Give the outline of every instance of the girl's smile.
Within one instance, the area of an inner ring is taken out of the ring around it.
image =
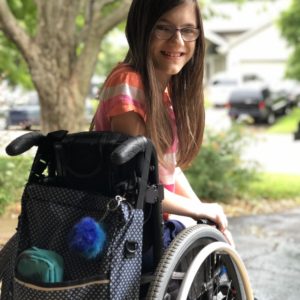
[[[172,75],[178,74],[185,65],[193,56],[196,44],[195,40],[191,41],[186,41],[186,36],[189,40],[189,35],[193,35],[194,31],[197,31],[198,26],[197,21],[195,5],[193,2],[186,2],[169,11],[161,17],[158,21],[151,38],[150,48],[151,54],[157,77],[163,84],[167,83]]]
[[[175,60],[183,57],[184,55],[184,53],[182,52],[175,52],[165,51],[161,51],[161,54],[167,58],[168,59],[173,60],[173,59]]]

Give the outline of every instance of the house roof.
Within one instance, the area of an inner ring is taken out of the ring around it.
[[[212,43],[218,46],[219,47],[223,47],[227,46],[228,43],[226,41],[223,37],[215,33],[214,32],[207,29],[206,31],[205,29],[205,38]]]
[[[217,51],[223,54],[227,52],[232,48],[246,40],[254,36],[260,32],[264,30],[269,27],[274,25],[274,20],[268,20],[254,28],[248,31],[247,31],[239,36],[234,40],[228,43],[222,45],[218,47]]]
[[[204,25],[205,37],[211,42],[218,46],[218,51],[221,53],[225,53],[232,47],[256,34],[267,27],[272,25],[274,21],[278,16],[281,11],[287,8],[289,4],[289,0],[278,0],[270,2],[253,1],[242,4],[232,3],[220,3],[211,5],[210,9],[214,11],[216,15],[209,18],[210,19],[204,21]],[[222,37],[229,33],[239,33],[235,39],[228,41]]]
[[[279,12],[288,7],[289,3],[289,0],[278,0],[274,1],[248,1],[242,4],[234,3],[219,3],[211,4],[207,9],[213,12],[211,16],[206,20],[204,22],[205,28],[214,32],[227,32],[246,31],[258,26],[259,24],[263,24],[267,20],[272,19],[277,16],[278,16]],[[204,10],[204,14],[208,15],[208,12]]]

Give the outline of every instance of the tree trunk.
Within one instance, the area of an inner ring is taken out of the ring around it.
[[[85,101],[89,88],[91,78],[94,70],[103,36],[126,17],[131,0],[59,0],[55,1],[35,0],[37,7],[37,26],[35,36],[29,36],[11,12],[6,0],[0,0],[0,28],[5,34],[19,49],[27,63],[31,74],[32,80],[38,93],[41,109],[42,131],[46,133],[57,130],[66,130],[73,132],[85,130],[88,126],[88,122],[85,117]],[[77,21],[78,14],[84,18],[84,24],[82,28],[78,28]],[[107,10],[108,5],[112,5],[113,10],[108,15]],[[81,48],[80,54],[77,52]]]
[[[88,121],[85,117],[85,100],[89,87],[90,77],[86,80],[82,80],[80,72],[69,72],[76,67],[73,63],[61,63],[58,55],[51,55],[45,51],[36,53],[32,50],[32,58],[29,58],[28,64],[30,68],[32,79],[38,93],[41,109],[42,131],[45,133],[57,130],[67,130],[73,132],[85,130],[88,126]],[[91,65],[90,72],[94,69]],[[85,64],[92,63],[90,61]]]
[[[47,82],[36,85],[39,93],[41,108],[42,131],[46,133],[48,132],[62,129],[71,132],[81,131],[87,129],[87,120],[85,120],[85,109],[84,96],[79,93],[75,84],[70,83],[70,81],[61,81],[56,78],[52,78],[53,80],[52,84],[56,86],[55,92],[49,97],[49,89],[47,86]]]

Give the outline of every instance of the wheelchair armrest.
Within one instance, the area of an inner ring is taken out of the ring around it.
[[[42,133],[38,132],[30,132],[18,137],[19,138],[14,139],[6,148],[6,153],[10,156],[15,156],[23,153],[30,149],[31,147],[40,145],[41,141],[45,136]]]
[[[143,136],[139,136],[135,137],[132,137],[127,140],[120,145],[112,152],[110,157],[112,162],[117,165],[121,165],[127,162],[137,155],[138,153],[145,152],[148,142],[147,138]]]
[[[212,226],[217,227],[217,225],[212,221],[208,219],[201,219],[197,221],[197,224],[203,224]]]

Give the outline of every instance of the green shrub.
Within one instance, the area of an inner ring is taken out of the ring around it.
[[[203,144],[201,151],[195,160],[191,168],[186,173],[187,177],[196,193],[200,198],[210,200],[215,200],[227,202],[231,199],[243,196],[247,189],[248,185],[256,179],[256,166],[255,162],[246,164],[241,158],[243,148],[246,147],[250,140],[250,137],[244,133],[240,127],[233,127],[233,128],[223,132],[206,131]]]
[[[5,209],[8,204],[20,199],[23,189],[28,177],[31,163],[32,163],[32,159],[28,157],[0,157],[0,215],[3,214]]]

